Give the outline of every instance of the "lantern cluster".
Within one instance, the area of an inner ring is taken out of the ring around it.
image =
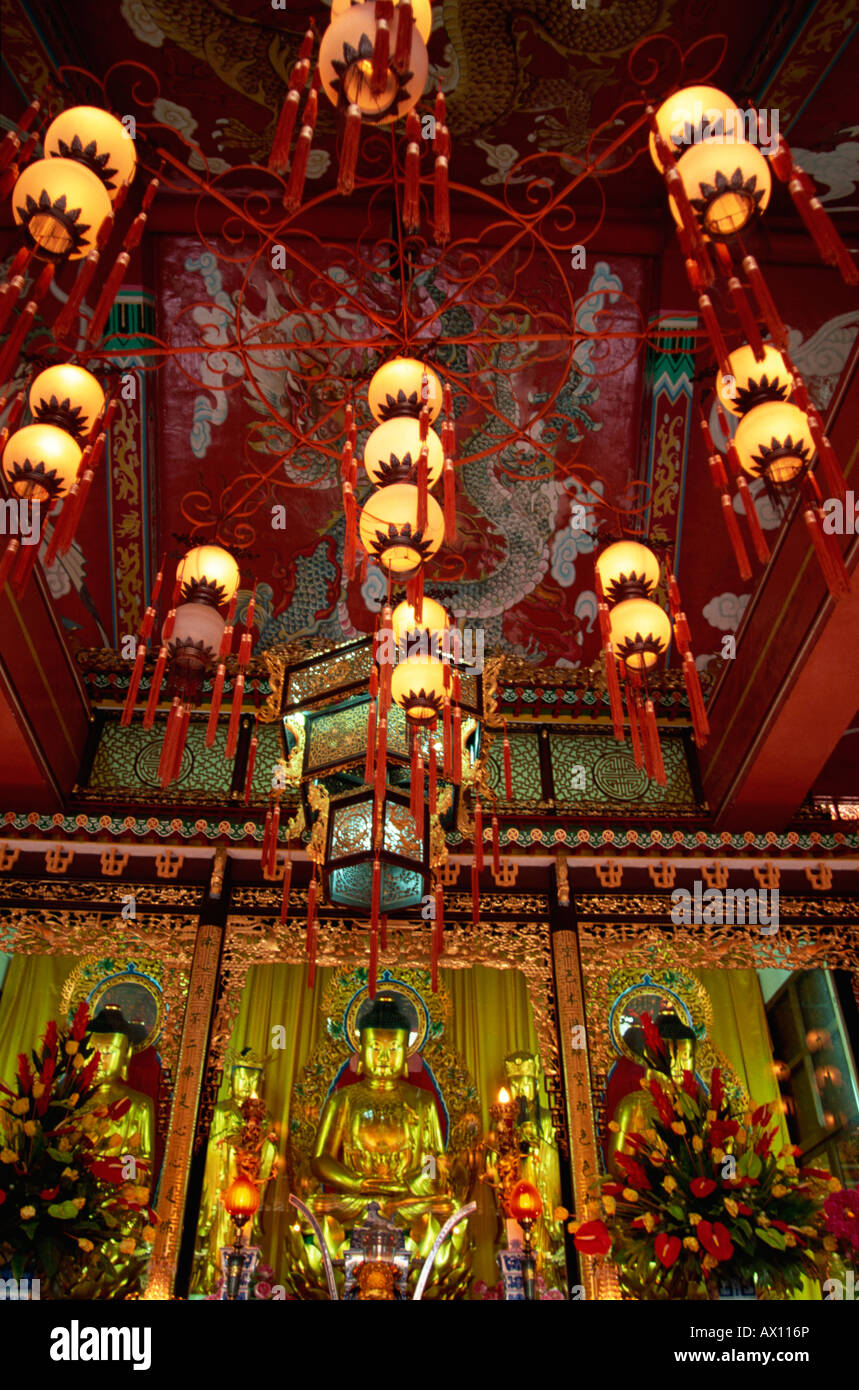
[[[92,374],[80,366],[65,362],[48,368],[37,375],[29,388],[18,393],[11,403],[6,425],[0,435],[0,468],[11,497],[10,502],[18,511],[16,534],[8,541],[0,566],[0,588],[10,576],[13,590],[20,595],[29,580],[49,514],[62,505],[45,557],[47,566],[70,548],[116,408],[116,401],[106,403],[104,389]],[[14,429],[28,405],[32,422]]]
[[[666,577],[671,618],[655,599],[661,576],[660,562],[648,547],[628,539],[611,544],[597,556],[595,569],[601,631],[614,736],[621,742],[624,738],[624,695],[632,749],[636,765],[663,786],[666,778],[653,699],[647,682],[666,656],[673,635],[682,659],[684,677],[696,744],[701,747],[710,733],[699,679],[690,645],[690,636],[677,581],[669,568]]]
[[[302,107],[298,139],[289,154],[302,100],[310,76],[315,37],[312,27],[305,34],[289,78],[287,94],[275,132],[268,167],[277,174],[290,173],[283,204],[293,213],[301,202],[318,111],[318,91],[322,89],[342,118],[342,136],[339,155],[338,190],[346,195],[354,189],[362,125],[382,127],[408,116],[403,217],[407,230],[415,230],[420,223],[420,175],[421,129],[415,110],[425,88],[429,67],[427,46],[432,26],[431,0],[332,0],[329,24],[321,40],[316,67]],[[440,92],[436,99],[432,139],[435,162],[435,237],[443,245],[449,237],[448,167],[451,139],[445,120],[445,101]]]
[[[117,118],[97,107],[79,106],[63,111],[43,129],[37,122],[42,110],[38,101],[32,103],[18,124],[21,131],[36,127],[24,144],[18,131],[10,131],[0,146],[0,197],[11,191],[12,214],[25,239],[0,290],[0,332],[6,329],[23,289],[26,274],[33,259],[47,261],[0,354],[0,380],[8,380],[32,322],[57,270],[78,261],[78,274],[51,328],[58,343],[76,335],[80,311],[136,172],[137,162],[134,138]],[[123,236],[121,248],[105,278],[84,334],[89,344],[98,340],[130,262],[130,252],[139,244],[159,181],[152,179],[144,194],[140,210]],[[28,162],[41,137],[45,157]]]
[[[205,741],[210,748],[215,740],[228,658],[232,647],[236,601],[241,573],[234,557],[218,545],[202,545],[187,552],[177,566],[170,605],[163,623],[142,726],[152,728],[166,674],[166,692],[172,699],[157,773],[164,789],[179,776],[192,708],[201,697],[204,680],[215,671],[211,706]],[[137,653],[121,720],[122,725],[130,724],[143,674],[149,642],[155,627],[165,568],[163,561],[138,634]],[[228,758],[235,757],[245,682],[244,673],[251,655],[254,600],[252,596],[243,624],[225,752]],[[253,777],[253,746],[247,769],[247,784]]]
[[[761,479],[772,493],[799,486],[805,503],[804,519],[830,592],[838,598],[850,585],[837,543],[823,530],[822,495],[815,473],[821,472],[831,493],[843,501],[846,489],[842,470],[802,380],[789,357],[787,331],[755,258],[746,253],[742,235],[770,204],[773,173],[787,188],[824,261],[838,268],[847,284],[859,285],[859,272],[816,196],[811,180],[795,162],[785,142],[774,131],[765,154],[755,141],[762,130],[755,110],[740,110],[724,92],[703,85],[678,91],[656,110],[648,108],[651,158],[664,178],[687,272],[717,364],[717,412],[727,444],[727,467],[715,449],[706,420],[702,424],[714,484],[720,493],[723,516],[742,579],[751,578],[751,567],[733,503],[734,485],[740,496],[755,554],[764,563],[770,554],[751,496],[748,479]],[[745,341],[730,353],[709,292],[719,274]],[[739,419],[733,439],[726,412]],[[809,471],[816,453],[820,470]]]

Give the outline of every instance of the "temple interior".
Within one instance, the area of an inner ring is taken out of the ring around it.
[[[854,488],[859,456],[859,128],[856,7],[823,0],[686,5],[677,0],[229,0],[0,0],[0,1284],[8,1296],[72,1301],[829,1301],[855,1298],[859,1219],[859,564]]]

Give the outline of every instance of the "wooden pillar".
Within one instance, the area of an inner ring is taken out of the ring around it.
[[[588,1051],[583,978],[575,913],[566,879],[566,866],[558,864],[557,883],[550,891],[550,927],[560,1038],[560,1049],[564,1079],[567,1126],[570,1139],[570,1159],[576,1219],[582,1221],[599,1217],[599,1205],[595,1185],[600,1173],[597,1148]],[[579,1261],[585,1300],[598,1297],[593,1258],[580,1256]]]
[[[173,1295],[182,1233],[196,1122],[199,1106],[223,939],[225,915],[222,900],[227,851],[220,847],[216,852],[208,892],[201,912],[191,969],[176,1074],[176,1079],[162,1169],[155,1244],[149,1264],[149,1279],[144,1298],[150,1300],[167,1300]]]

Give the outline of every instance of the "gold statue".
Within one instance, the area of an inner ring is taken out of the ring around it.
[[[113,1007],[100,1010],[93,1021],[88,1037],[89,1044],[99,1055],[95,1092],[82,1111],[94,1110],[128,1098],[130,1104],[127,1112],[109,1126],[109,1135],[119,1134],[123,1142],[104,1151],[114,1157],[130,1155],[134,1158],[137,1172],[135,1180],[138,1186],[147,1186],[151,1179],[154,1148],[154,1105],[151,1097],[128,1085],[127,1075],[132,1046],[129,1028],[121,1012]]]
[[[342,1195],[326,1208],[340,1219],[362,1213],[369,1199],[377,1198],[381,1211],[389,1218],[396,1210],[406,1220],[428,1211],[453,1210],[442,1176],[444,1146],[437,1108],[430,1093],[407,1082],[409,1021],[394,998],[379,997],[360,1022],[359,1081],[333,1092],[326,1102],[318,1128],[311,1166],[312,1173],[331,1191]]]
[[[230,1096],[215,1105],[209,1136],[198,1227],[197,1251],[191,1292],[212,1293],[221,1274],[219,1250],[234,1243],[235,1229],[222,1201],[222,1194],[240,1171],[254,1181],[266,1181],[277,1172],[278,1164],[277,1148],[270,1130],[264,1121],[263,1067],[251,1049],[245,1047],[230,1071]],[[259,1212],[243,1229],[242,1238],[246,1244],[252,1243],[255,1230],[262,1229],[262,1202]]]
[[[634,1151],[627,1138],[631,1134],[640,1134],[659,1117],[650,1091],[641,1087],[620,1098],[612,1118],[617,1129],[610,1130],[606,1165],[614,1175],[620,1178],[624,1176],[616,1161],[616,1156],[620,1151],[631,1155]],[[695,1073],[696,1039],[694,1032],[674,1013],[667,1010],[656,1017],[655,1026],[667,1051],[672,1079],[682,1085],[684,1071]],[[645,1041],[643,1029],[632,1027],[625,1032],[624,1039],[628,1047],[638,1055],[642,1055]],[[651,1067],[645,1067],[644,1082],[665,1082],[665,1074]]]

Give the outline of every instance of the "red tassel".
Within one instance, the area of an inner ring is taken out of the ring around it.
[[[703,294],[698,297],[699,309],[714,351],[719,368],[723,375],[730,375],[730,369],[726,344],[709,295]]]
[[[658,785],[665,786],[667,781],[659,736],[654,704],[652,698],[648,697],[644,707],[646,739],[650,749],[651,763],[654,770],[653,774]]]
[[[452,780],[453,774],[451,717],[450,698],[445,694],[443,702],[443,775],[445,779]]]
[[[634,700],[631,689],[628,685],[626,692],[631,744],[634,759],[637,768],[642,769],[643,761],[639,730]]]
[[[361,131],[361,110],[354,102],[348,106],[345,118],[344,135],[340,153],[337,188],[339,193],[346,195],[354,190]]]
[[[837,457],[823,429],[823,423],[816,410],[810,409],[807,413],[810,429],[815,445],[821,470],[830,496],[837,497],[842,503],[846,503],[846,483]]]
[[[280,917],[280,921],[282,925],[286,925],[288,918],[290,891],[291,887],[292,867],[292,858],[287,850],[284,867],[283,885],[281,898]]]
[[[74,497],[66,500],[72,504],[69,509],[66,524],[61,531],[59,543],[60,554],[66,555],[71,547],[90,490],[94,475],[92,468],[87,468],[73,488]],[[55,536],[60,530],[59,525],[55,530]],[[65,516],[66,507],[62,510]]]
[[[126,251],[122,251],[117,258],[102,289],[86,334],[86,341],[91,344],[100,338],[117,293],[122,283],[130,263],[130,254]]]
[[[376,760],[375,775],[375,795],[380,808],[384,800],[386,785],[386,761],[387,739],[387,719],[383,716],[379,721],[378,751]]]
[[[191,705],[180,706],[180,713],[174,745],[172,762],[167,779],[168,784],[178,778],[180,774],[182,759],[186,744],[191,712]]]
[[[24,275],[18,275],[7,279],[0,294],[0,332],[5,331],[6,325],[17,302],[24,284]]]
[[[710,454],[709,461],[708,459],[711,475],[711,481],[718,492],[727,491],[728,485],[728,481],[722,457],[718,453]]]
[[[18,539],[12,539],[8,543],[1,562],[0,563],[0,594],[2,592],[18,552],[22,548]]]
[[[474,858],[479,873],[484,869],[483,841],[483,828],[482,807],[479,799],[475,799],[474,814]]]
[[[225,675],[225,666],[222,662],[218,664],[213,685],[211,705],[205,738],[206,747],[212,747],[216,739]]]
[[[19,316],[0,356],[0,381],[4,382],[10,380],[14,374],[13,368],[24,341],[32,325],[38,306],[35,300],[30,299]]]
[[[783,352],[788,351],[788,340],[787,331],[782,321],[759,266],[753,256],[747,254],[742,263],[744,272],[752,288],[759,310],[767,325],[771,339],[776,347]]]
[[[309,71],[314,39],[314,33],[311,27],[304,33],[297,60],[289,77],[289,90],[280,113],[268,162],[269,170],[279,175],[285,174],[288,165],[289,151],[300,102],[301,92],[305,85]]]
[[[243,697],[245,679],[243,672],[238,671],[235,682],[225,752],[226,759],[233,759],[236,751]]]
[[[449,457],[445,457],[443,472],[443,508],[445,527],[445,539],[447,544],[451,545],[455,543],[457,538],[456,523],[455,479],[453,460]]]
[[[306,923],[305,947],[308,952],[311,947],[314,930],[315,922],[317,887],[317,881],[315,875],[311,880],[308,889],[308,903]]]
[[[705,743],[710,731],[699,678],[692,652],[687,652],[683,659],[684,677],[690,709],[696,746],[701,747]]]
[[[804,520],[816,553],[819,565],[831,597],[838,602],[850,589],[850,579],[840,553],[835,545],[830,543],[833,539],[822,531],[822,516],[816,508],[807,508],[803,514]]]
[[[39,544],[27,545],[22,547],[18,553],[17,560],[10,579],[10,587],[17,598],[23,593],[29,581],[38,556]]]
[[[435,162],[434,181],[434,238],[437,245],[444,247],[450,239],[449,165],[448,153],[449,140],[442,142],[441,147],[445,152],[437,154]],[[445,136],[448,128],[443,127]]]
[[[423,840],[425,829],[425,793],[424,786],[425,782],[423,757],[420,748],[418,752],[417,769],[416,806],[415,819],[419,836]]]
[[[497,815],[493,813],[492,820],[492,839],[493,861],[493,871],[497,878],[500,873],[500,849],[499,824]]]
[[[371,93],[376,96],[385,90],[388,79],[390,52],[390,23],[393,17],[393,0],[376,0],[375,11],[375,24],[376,28],[370,84]]]
[[[370,998],[374,998],[376,993],[378,958],[378,934],[381,886],[381,865],[377,856],[373,862],[372,879],[371,908],[370,943],[370,958],[368,988]]]
[[[289,181],[283,200],[283,205],[288,212],[294,213],[300,205],[303,193],[308,159],[313,137],[318,110],[318,96],[319,74],[318,69],[314,76],[312,85],[306,100],[302,118],[302,124],[292,162]]]
[[[436,993],[438,989],[438,940],[434,929],[431,935],[430,949],[431,962],[431,992]]]
[[[479,877],[476,859],[473,859],[471,870],[472,919],[473,924],[479,924]]]
[[[462,757],[461,734],[461,711],[458,703],[452,710],[452,780],[455,785],[460,785],[462,780]]]
[[[376,725],[377,721],[375,701],[371,701],[368,714],[367,747],[365,762],[364,777],[365,784],[370,785],[374,784],[375,760]]]
[[[418,761],[417,734],[412,728],[410,734],[410,812],[413,819],[417,822],[417,767]]]
[[[739,280],[736,276],[731,276],[728,281],[729,290],[733,304],[747,342],[752,349],[757,361],[762,361],[765,355],[757,322],[752,312],[744,289]]]
[[[737,480],[737,484],[756,556],[761,563],[767,563],[770,557],[770,553],[746,478],[742,473]]]
[[[431,815],[437,814],[437,749],[431,732],[428,742],[428,797],[429,811]]]
[[[422,532],[426,529],[428,517],[428,446],[424,443],[420,449],[417,467],[417,486],[418,490],[417,511],[417,529]],[[416,614],[417,621],[421,621],[420,616]]]
[[[614,737],[616,741],[624,742],[624,723],[622,698],[616,662],[610,641],[604,648],[609,703]]]
[[[407,71],[410,65],[414,23],[413,9],[411,0],[402,0],[397,9],[397,24],[396,39],[393,62],[393,67],[397,73],[403,73]]]
[[[143,721],[143,726],[146,730],[152,727],[159,699],[162,682],[168,654],[168,649],[166,645],[161,645],[151,683]]]
[[[127,726],[131,721],[132,714],[136,700],[143,671],[146,653],[146,647],[144,643],[140,642],[137,649],[136,657],[120,722],[121,726]]]
[[[444,949],[443,943],[444,937],[444,904],[443,887],[441,881],[437,880],[434,887],[435,901],[435,916],[433,936],[437,943],[438,954],[442,954]]]
[[[740,532],[737,517],[734,511],[731,496],[727,492],[722,494],[721,500],[723,517],[734,552],[738,566],[740,577],[745,581],[750,580],[752,573],[751,567]]]
[[[512,802],[513,796],[511,747],[507,731],[506,720],[504,727],[503,750],[503,766],[505,790],[505,798],[508,802]]]
[[[405,158],[404,189],[402,212],[403,225],[409,234],[420,230],[420,124],[417,114],[413,111],[408,114],[406,126],[407,144]]]
[[[11,165],[12,161],[18,153],[21,143],[20,137],[15,130],[8,130],[0,144],[0,170],[4,170]]]
[[[263,847],[262,864],[267,873],[272,874],[276,871],[280,815],[280,806],[277,802],[267,816],[266,824],[267,828],[267,841],[264,835]]]
[[[177,715],[181,720],[181,705],[177,695],[173,700],[167,720],[157,774],[163,788],[166,771],[172,762],[172,755],[176,732]]]
[[[252,785],[258,745],[258,737],[255,730],[250,742],[243,800],[245,804],[248,804],[250,797]]]

